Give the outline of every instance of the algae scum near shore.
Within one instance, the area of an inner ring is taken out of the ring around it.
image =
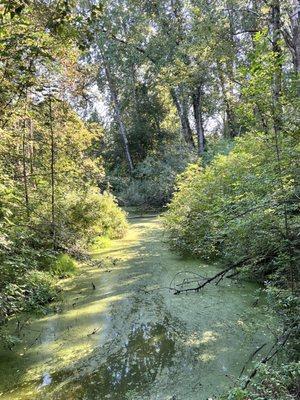
[[[125,239],[114,241],[110,247],[94,255],[96,259],[105,260],[104,266],[88,265],[79,276],[65,282],[68,287],[57,313],[38,318],[33,318],[22,328],[23,342],[12,351],[2,351],[0,363],[0,398],[4,400],[51,399],[112,399],[203,400],[217,396],[232,385],[251,354],[263,344],[267,343],[261,352],[266,351],[272,340],[271,333],[273,322],[264,307],[264,298],[256,301],[258,285],[248,283],[237,283],[227,278],[217,286],[211,285],[199,293],[176,296],[165,289],[178,271],[197,272],[209,276],[218,271],[215,266],[205,265],[199,266],[199,261],[181,258],[170,252],[164,243],[162,229],[158,218],[134,219]],[[260,352],[254,357],[262,357]]]

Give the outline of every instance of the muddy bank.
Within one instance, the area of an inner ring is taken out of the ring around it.
[[[211,285],[198,294],[175,296],[166,289],[173,277],[178,271],[197,272],[207,276],[217,271],[216,267],[209,265],[199,265],[199,261],[183,259],[170,252],[165,244],[159,218],[132,219],[130,231],[124,239],[113,242],[111,247],[94,254],[95,259],[102,259],[102,263],[86,267],[80,275],[66,282],[67,290],[62,304],[58,305],[57,312],[42,318],[32,318],[22,330],[23,342],[13,352],[0,351],[0,398],[5,400],[28,399],[103,399],[200,400],[216,397],[231,386],[251,354],[264,343],[271,341],[272,321],[265,309],[263,297],[257,302],[258,286],[250,283],[237,283],[231,280],[223,280],[219,286]],[[262,351],[267,351],[267,344]]]

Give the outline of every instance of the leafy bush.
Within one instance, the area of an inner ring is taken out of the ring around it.
[[[212,137],[207,138],[205,151],[202,157],[202,161],[204,166],[209,165],[217,155],[227,155],[233,149],[234,145],[234,140],[220,137],[219,136],[217,137]]]
[[[55,280],[46,272],[32,270],[27,273],[24,278],[24,290],[26,306],[26,310],[30,310],[34,309],[39,310],[41,306],[45,305],[57,298],[57,289],[55,286]]]
[[[19,277],[15,283],[9,283],[4,287],[0,293],[0,340],[3,347],[11,349],[18,343],[22,341],[21,337],[11,333],[11,329],[5,329],[5,324],[9,317],[11,317],[21,312],[27,312],[31,311],[45,313],[48,309],[44,307],[49,303],[58,298],[58,289],[54,280],[49,273],[33,270],[27,272],[23,277]]]
[[[72,259],[69,255],[65,254],[61,254],[56,259],[51,267],[51,272],[52,274],[60,277],[61,278],[68,277],[74,274],[77,270],[77,265],[74,259]]]
[[[229,154],[216,156],[210,164],[204,168],[197,164],[190,165],[178,179],[177,190],[170,204],[165,217],[165,226],[167,230],[171,247],[182,253],[193,254],[205,260],[216,260],[229,265],[237,264],[249,276],[265,282],[270,306],[281,318],[284,333],[289,331],[289,339],[283,353],[290,363],[270,366],[259,365],[259,372],[248,389],[236,388],[223,398],[229,400],[281,400],[294,399],[299,391],[297,384],[299,380],[299,330],[299,298],[296,293],[295,288],[299,281],[299,272],[297,268],[297,248],[299,244],[298,232],[300,223],[298,202],[299,179],[297,162],[299,149],[299,138],[297,133],[280,135],[256,133],[252,132],[236,140],[235,146]]]
[[[264,279],[268,275],[272,274],[278,281],[284,277],[290,279],[292,273],[296,274],[296,270],[290,271],[295,262],[293,250],[297,243],[297,229],[299,225],[299,212],[296,201],[297,175],[296,167],[297,153],[297,137],[283,137],[279,145],[281,154],[279,163],[276,154],[276,143],[274,138],[258,133],[244,136],[238,139],[234,148],[228,155],[217,156],[209,166],[204,169],[198,165],[192,165],[178,178],[178,190],[171,201],[165,220],[171,246],[180,252],[193,254],[207,260],[219,259],[228,263],[243,262],[251,267],[251,273]]]
[[[62,222],[61,237],[62,244],[67,240],[70,247],[70,242],[74,244],[77,242],[84,244],[92,242],[97,236],[107,236],[110,238],[119,238],[123,236],[127,228],[126,213],[119,208],[113,195],[107,192],[100,194],[95,190],[90,189],[87,193],[84,193],[80,196],[71,193],[66,196],[66,202],[67,206],[64,213],[65,217]]]
[[[19,278],[16,283],[8,283],[2,291],[0,295],[0,322],[4,323],[8,317],[23,311],[35,310],[39,310],[45,305],[57,298],[57,290],[55,286],[55,282],[49,273],[33,270],[26,273],[23,278]]]
[[[110,246],[111,242],[110,238],[106,236],[102,236],[100,237],[96,237],[93,241],[89,249],[90,249],[91,252],[96,251],[100,249],[107,248]]]
[[[245,390],[240,388],[235,388],[230,391],[227,396],[221,398],[225,400],[293,400],[298,398],[300,377],[300,363],[291,362],[293,363],[283,364],[276,367],[272,366],[264,365],[263,364],[258,367],[258,371],[256,379],[249,389]]]
[[[170,199],[173,193],[176,176],[185,169],[188,163],[196,158],[188,149],[183,146],[170,146],[168,150],[163,149],[146,157],[144,161],[140,162],[136,167],[132,177],[119,176],[117,171],[113,172],[109,178],[109,180],[114,192],[121,203],[128,206],[133,206],[150,205],[156,207],[164,206]]]

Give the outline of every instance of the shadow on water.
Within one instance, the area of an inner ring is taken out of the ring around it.
[[[165,244],[161,224],[155,219],[139,219],[131,223],[131,228],[124,239],[113,242],[111,247],[93,255],[103,261],[103,266],[87,266],[77,278],[70,282],[60,312],[35,319],[24,330],[23,344],[17,346],[14,352],[0,351],[0,398],[4,400],[30,400],[34,399],[53,400],[96,400],[171,399],[175,393],[178,400],[204,400],[228,389],[231,383],[228,377],[237,376],[252,352],[269,339],[267,314],[262,303],[253,308],[254,295],[259,286],[248,283],[237,284],[231,280],[224,280],[218,286],[212,285],[199,293],[186,296],[174,296],[165,289],[178,272],[212,275],[218,271],[217,266],[200,264],[198,260],[182,258],[170,252]]]
[[[53,399],[101,399],[106,398],[121,399],[125,399],[127,394],[131,391],[138,392],[143,389],[154,381],[158,373],[165,367],[171,366],[173,362],[172,358],[175,352],[175,345],[173,340],[165,325],[158,324],[154,325],[148,323],[139,326],[134,324],[123,348],[114,354],[110,355],[102,365],[90,374],[79,375],[74,380],[74,375],[68,379],[68,372],[58,374],[52,377],[54,384],[58,385],[59,391],[51,393],[50,388],[46,389]],[[61,386],[59,384],[64,382],[68,382]]]

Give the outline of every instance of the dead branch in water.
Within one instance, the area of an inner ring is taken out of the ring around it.
[[[240,373],[239,377],[240,379],[243,374],[246,368],[248,363],[253,359],[255,355],[267,345],[267,343],[265,343],[263,344],[256,349],[249,357],[247,361],[243,367]]]
[[[181,271],[175,275],[170,283],[169,290],[173,290],[175,296],[182,293],[186,293],[194,291],[194,292],[198,292],[202,289],[207,285],[215,281],[216,281],[216,285],[220,283],[221,280],[225,277],[228,272],[235,270],[244,263],[248,259],[245,259],[219,272],[211,277],[204,277],[196,273],[190,272]],[[188,279],[184,279],[181,283],[174,285],[173,284],[177,276],[183,273],[188,273],[199,277],[199,279],[192,278],[194,280]],[[197,281],[197,285],[194,287],[183,287],[186,285]],[[235,276],[241,271],[236,271],[229,276]]]
[[[243,389],[246,389],[251,381],[256,375],[259,369],[259,365],[263,364],[265,364],[273,358],[277,353],[281,351],[288,341],[288,340],[294,331],[294,327],[295,328],[299,331],[299,326],[298,328],[295,323],[290,329],[286,330],[282,336],[278,337],[266,355],[260,360],[259,364],[256,368],[253,369],[243,387]]]
[[[206,280],[207,278],[195,272],[185,271],[180,271],[175,274],[170,283],[169,287],[171,288],[175,287],[174,288],[178,286],[182,288],[185,285],[196,282],[199,283],[200,280]],[[184,274],[188,274],[192,276],[193,278],[188,279],[186,278],[182,279],[184,280],[178,284],[175,284],[176,278],[179,276]],[[194,279],[197,278],[199,279]]]
[[[241,271],[236,269],[244,265],[248,261],[252,258],[247,257],[222,270],[213,276],[211,277],[204,277],[199,274],[193,272],[183,271],[178,272],[173,278],[168,289],[173,291],[175,296],[182,293],[194,292],[198,292],[202,289],[207,285],[213,282],[217,285],[220,283],[223,278],[232,278],[239,274]],[[193,280],[184,279],[181,283],[174,285],[172,284],[177,276],[183,273],[188,273],[193,275],[199,277],[199,279]],[[185,287],[183,286],[196,281],[198,286],[192,287]],[[228,275],[226,274],[232,270],[232,273]]]

